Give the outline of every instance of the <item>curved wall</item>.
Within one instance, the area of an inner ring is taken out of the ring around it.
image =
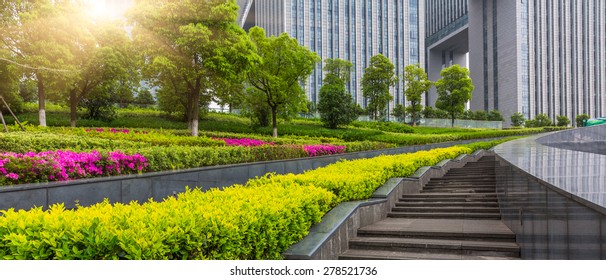
[[[584,151],[596,151],[605,148],[599,143],[605,139],[606,125],[594,127],[570,130],[534,136],[504,143],[493,149],[500,164],[497,168],[497,190],[503,221],[517,234],[518,242],[522,249],[522,259],[606,259],[606,155]]]

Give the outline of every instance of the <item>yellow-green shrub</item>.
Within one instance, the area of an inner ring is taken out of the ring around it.
[[[141,205],[136,203],[112,205],[106,202],[73,210],[66,210],[60,205],[55,205],[48,211],[43,211],[38,208],[28,211],[2,211],[3,215],[0,219],[0,256],[5,259],[278,259],[283,251],[306,235],[312,224],[319,222],[321,217],[330,209],[334,195],[327,191],[313,186],[291,184],[273,184],[250,188],[239,186],[205,192],[194,190],[181,194],[176,198],[171,197],[162,202],[148,202]]]

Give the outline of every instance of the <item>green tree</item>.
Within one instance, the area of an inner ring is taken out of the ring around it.
[[[578,115],[577,115],[575,120],[577,127],[583,127],[585,126],[585,122],[589,119],[590,119],[590,116],[586,114],[580,114]]]
[[[70,113],[70,123],[72,127],[76,127],[77,117],[77,107],[83,107],[93,111],[113,113],[112,108],[97,108],[100,106],[113,107],[115,102],[128,103],[133,101],[133,92],[139,85],[140,80],[138,72],[136,57],[133,46],[124,29],[112,24],[97,24],[93,22],[86,22],[83,18],[80,22],[81,32],[86,35],[78,37],[74,43],[81,46],[72,52],[75,54],[74,67],[79,70],[72,76],[68,86]],[[106,91],[104,94],[96,93],[91,97],[87,96],[100,88]],[[93,101],[93,96],[103,99],[98,102]],[[95,113],[93,118],[105,118]],[[114,96],[106,96],[109,92]]]
[[[153,96],[149,90],[147,89],[143,89],[139,90],[137,95],[134,99],[135,103],[141,106],[147,106],[154,105],[156,102]]]
[[[326,66],[324,67],[325,75],[324,82],[320,90],[318,107],[321,117],[322,122],[328,127],[334,129],[342,125],[348,125],[357,118],[356,110],[356,106],[351,96],[346,90],[345,86],[349,81],[349,74],[353,65],[351,62],[340,59],[325,59]]]
[[[144,57],[143,75],[154,85],[164,88],[164,93],[168,92],[180,101],[192,135],[197,137],[201,105],[205,99],[210,100],[215,94],[213,82],[226,80],[232,81],[243,74],[257,58],[253,45],[244,31],[236,23],[239,8],[235,0],[181,1],[158,0],[138,0],[130,13],[130,18],[135,23],[133,33],[136,44],[143,47],[139,50]],[[165,100],[159,94],[159,101]]]
[[[515,112],[510,118],[512,127],[513,126],[516,127],[520,127],[524,124],[526,120],[523,114],[519,112]]]
[[[271,113],[273,132],[273,137],[277,137],[277,120],[278,114],[287,115],[298,113],[306,108],[306,98],[304,90],[301,86],[312,72],[315,66],[320,60],[319,56],[305,47],[300,45],[295,39],[288,36],[288,34],[284,33],[277,37],[273,36],[267,37],[265,31],[259,27],[253,27],[249,32],[249,36],[256,46],[257,52],[262,61],[254,64],[253,68],[247,74],[249,84],[257,90],[263,93],[262,99],[269,109]]]
[[[545,127],[553,125],[551,120],[548,116],[547,114],[537,114],[533,120],[529,120],[525,121],[525,126],[528,127]]]
[[[469,76],[469,70],[456,64],[441,70],[441,77],[435,84],[439,96],[436,102],[436,107],[448,112],[451,120],[452,127],[454,127],[454,122],[457,115],[464,112],[466,102],[471,101],[471,93],[474,88],[471,78]]]
[[[570,119],[566,116],[562,115],[558,115],[556,118],[557,124],[555,124],[559,127],[565,127],[569,125],[570,123]]]
[[[375,120],[379,117],[385,117],[386,113],[385,110],[393,97],[390,93],[390,87],[394,85],[398,80],[394,72],[395,67],[390,61],[389,59],[381,54],[377,54],[370,59],[370,65],[365,69],[362,81],[362,88],[363,96],[368,99],[367,110],[370,117]]]
[[[407,114],[405,105],[400,104],[396,104],[393,109],[392,114],[398,121],[402,121],[405,120],[406,114]],[[418,113],[421,114],[421,112]]]
[[[486,111],[482,110],[478,110],[474,112],[472,118],[474,120],[484,121],[488,120],[488,113]]]
[[[504,121],[504,119],[501,113],[497,110],[491,110],[488,114],[488,120],[491,121]]]
[[[10,107],[13,112],[19,112],[22,110],[23,100],[19,93],[19,77],[16,65],[5,61],[0,60],[0,97],[3,97]],[[4,104],[0,100],[0,110],[5,113],[8,113],[8,111]],[[7,56],[9,55],[8,52],[4,51],[0,48],[0,57]]]
[[[420,118],[422,107],[421,103],[423,95],[428,92],[432,85],[432,82],[428,80],[426,71],[417,64],[405,66],[404,75],[404,83],[406,88],[405,92],[406,100],[411,104],[406,107],[406,111],[411,118],[412,124],[414,127]]]
[[[57,84],[56,80],[61,80],[66,75],[71,75],[75,70],[70,63],[73,57],[70,47],[73,37],[79,35],[73,33],[74,22],[70,20],[69,16],[74,14],[74,9],[73,1],[63,0],[52,0],[18,1],[0,1],[0,48],[11,53],[9,57],[0,57],[5,60],[19,66],[23,76],[32,77],[36,80],[39,108],[39,122],[40,126],[46,126],[46,102],[48,90]]]

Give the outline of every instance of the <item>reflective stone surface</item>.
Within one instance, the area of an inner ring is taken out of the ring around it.
[[[600,143],[592,137],[606,137],[606,127],[593,127],[584,134],[582,129],[559,132],[547,135],[535,136],[508,142],[494,148],[499,164],[497,171],[497,191],[503,220],[517,235],[518,242],[522,249],[522,259],[605,259],[606,221],[606,155],[556,147],[563,142]]]

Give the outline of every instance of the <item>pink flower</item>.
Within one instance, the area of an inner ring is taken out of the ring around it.
[[[10,179],[17,180],[19,179],[19,175],[18,175],[14,173],[10,173],[5,176]]]

